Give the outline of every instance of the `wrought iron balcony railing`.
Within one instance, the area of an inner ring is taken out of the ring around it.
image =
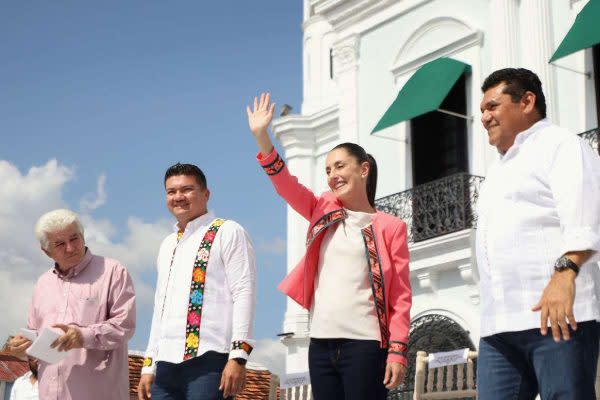
[[[410,244],[465,229],[476,227],[475,203],[478,197],[480,185],[485,178],[478,176],[470,175],[466,173],[459,173],[420,185],[408,190],[381,198],[376,201],[376,207],[380,210],[396,216],[405,221],[407,225],[407,239]]]
[[[596,128],[583,132],[578,135],[587,142],[593,148],[600,154],[599,139],[600,141],[600,128]]]

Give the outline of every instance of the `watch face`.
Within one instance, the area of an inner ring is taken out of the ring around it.
[[[562,257],[557,260],[556,267],[561,270],[568,268],[568,261],[566,258]]]
[[[574,271],[577,275],[579,271],[579,267],[572,261],[566,257],[564,256],[558,259],[555,264],[554,269],[555,271],[560,272],[570,269]]]

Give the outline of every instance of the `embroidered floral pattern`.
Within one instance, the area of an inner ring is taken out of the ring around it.
[[[186,339],[186,347],[193,348],[194,348],[197,350],[199,343],[199,339],[197,334],[193,333],[189,333]]]
[[[196,305],[202,304],[203,296],[203,295],[199,290],[195,290],[191,293],[190,298],[191,303],[195,304]]]
[[[402,356],[406,356],[408,351],[408,346],[406,343],[399,341],[390,341],[389,348],[388,352],[390,353],[404,355]]]
[[[269,175],[275,175],[277,174],[284,168],[285,164],[281,157],[277,153],[276,159],[272,162],[262,167],[265,172]]]
[[[186,343],[184,355],[184,361],[196,356],[199,345],[200,327],[205,286],[206,270],[211,248],[219,228],[225,221],[221,219],[217,219],[210,225],[201,242],[195,259],[190,288],[186,330]]]
[[[143,362],[143,367],[148,367],[152,366],[153,359],[148,357],[146,357]]]
[[[381,337],[381,348],[387,348],[389,340],[389,329],[387,319],[387,314],[385,306],[385,291],[383,277],[383,273],[378,253],[373,227],[371,225],[361,230],[367,253],[367,259],[369,267],[369,274],[375,306],[379,322]]]
[[[198,269],[193,272],[193,280],[196,282],[204,282],[205,278],[205,271],[200,270],[202,269]]]
[[[307,235],[306,246],[308,247],[314,240],[323,230],[329,226],[346,218],[348,213],[343,209],[338,209],[340,210],[335,210],[323,216],[312,226]]]
[[[245,351],[249,356],[253,349],[251,345],[246,342],[242,341],[233,341],[232,344],[232,350],[237,350],[239,349]]]
[[[193,325],[198,325],[200,322],[200,314],[194,313],[189,313],[188,315],[187,322],[188,324]]]

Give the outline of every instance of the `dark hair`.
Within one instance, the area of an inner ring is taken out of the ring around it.
[[[375,200],[377,181],[377,165],[374,157],[366,152],[363,147],[357,144],[349,142],[336,145],[331,151],[342,148],[347,151],[349,155],[355,158],[360,165],[364,162],[369,162],[369,173],[367,179],[367,184],[366,188],[368,201],[372,207],[375,207]]]
[[[206,177],[200,168],[195,165],[191,164],[183,164],[178,162],[167,169],[164,179],[164,183],[166,184],[167,179],[173,176],[185,175],[188,176],[193,176],[202,189],[206,189],[207,185]]]
[[[28,357],[28,365],[31,372],[34,377],[34,378],[38,379],[38,371],[39,367],[38,362],[30,357]]]
[[[523,68],[506,68],[495,71],[486,78],[481,88],[484,93],[489,89],[505,82],[506,86],[503,90],[503,93],[510,95],[513,102],[516,103],[522,98],[526,91],[534,93],[536,97],[535,106],[542,119],[546,117],[546,104],[541,82],[538,76],[531,71]]]

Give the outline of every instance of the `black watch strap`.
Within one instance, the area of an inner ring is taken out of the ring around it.
[[[558,259],[557,260],[554,266],[554,270],[557,272],[562,272],[568,269],[570,269],[574,271],[577,277],[580,269],[578,265],[567,257],[563,256]]]
[[[233,358],[231,359],[235,361],[240,365],[245,366],[247,362],[247,360],[243,358],[239,357],[235,358]]]

